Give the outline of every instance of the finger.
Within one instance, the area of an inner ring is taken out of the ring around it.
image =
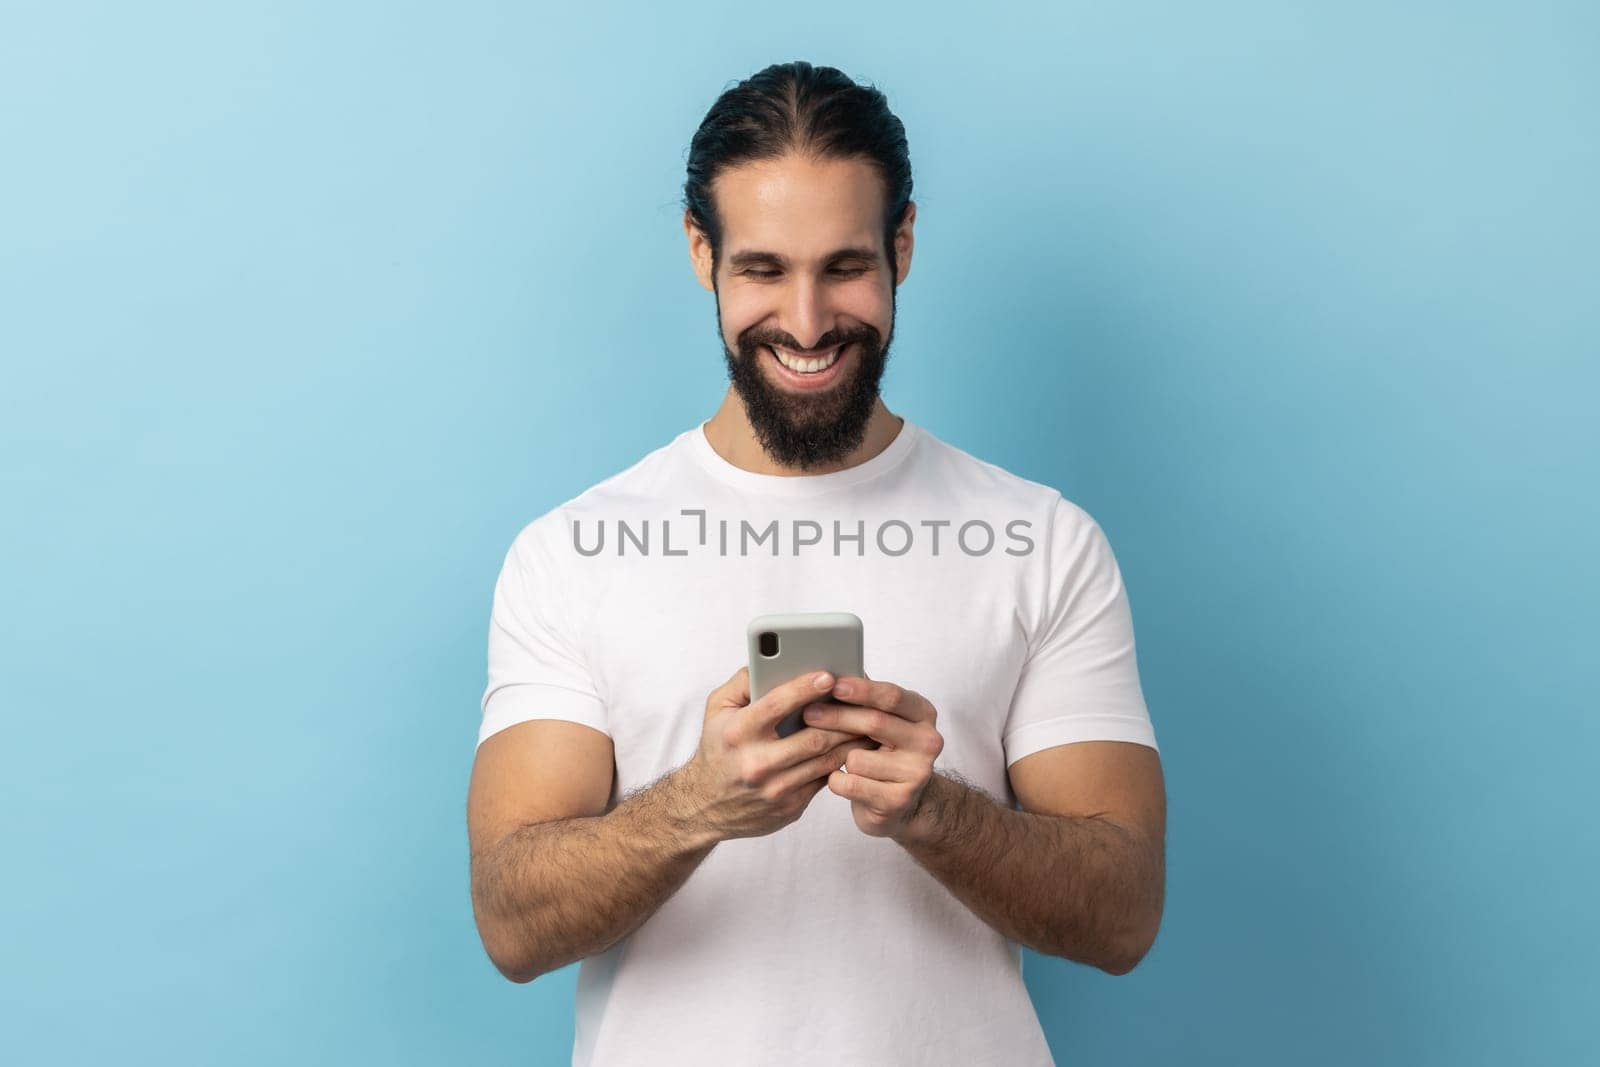
[[[913,754],[901,751],[881,750],[862,748],[856,755],[850,756],[844,770],[851,775],[858,775],[875,781],[909,783],[915,780],[920,772]]]
[[[787,769],[773,779],[774,785],[782,792],[787,792],[815,780],[825,784],[829,775],[837,771],[845,762],[848,752],[866,744],[864,739],[858,738],[830,748],[827,752]]]
[[[710,708],[742,707],[750,703],[749,675],[748,666],[741,666],[730,678],[712,691],[707,702]]]
[[[860,731],[846,728],[835,722],[835,726],[830,731],[827,727],[812,721],[813,714],[820,712],[826,713],[859,710],[859,706],[822,699],[803,706],[803,729],[827,730],[842,739],[862,736]],[[872,747],[876,747],[877,743],[875,740]]]
[[[804,719],[807,726],[847,731],[869,737],[898,748],[915,748],[919,727],[899,716],[876,708],[839,706],[832,708],[822,708],[806,712]]]
[[[827,787],[828,775],[819,775],[818,777],[797,787],[794,791],[805,798],[805,806],[808,806],[812,799],[822,790]]]
[[[861,740],[860,735],[847,731],[828,730],[804,727],[785,737],[766,742],[766,752],[772,768],[780,769],[799,764],[803,761],[814,758],[846,742]]]
[[[805,673],[775,687],[762,697],[752,703],[746,717],[746,727],[750,732],[747,736],[764,738],[770,736],[778,723],[800,706],[810,701],[827,696],[828,684],[818,688],[814,681],[820,677],[832,683],[834,676],[825,670]]]
[[[828,788],[836,794],[849,799],[854,803],[861,803],[878,816],[885,816],[896,810],[901,802],[903,787],[899,784],[879,781],[865,775],[835,771],[827,779]]]
[[[845,676],[836,680],[831,692],[832,698],[851,704],[879,709],[909,721],[930,720],[934,718],[932,706],[917,692],[886,681],[875,681],[861,676]]]

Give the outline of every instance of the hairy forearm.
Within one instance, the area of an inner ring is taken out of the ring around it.
[[[1016,811],[955,776],[936,770],[909,828],[897,838],[908,853],[976,914],[1007,937],[1040,952],[1089,964],[1114,974],[1125,974],[1141,959],[1153,941],[1163,906],[1165,877],[1163,847],[1102,816],[1059,816]]]
[[[641,926],[684,882],[710,852],[718,840],[694,818],[681,769],[628,796],[603,815],[555,820],[522,826],[472,860],[473,904],[486,947],[503,975],[522,983],[610,947]]]

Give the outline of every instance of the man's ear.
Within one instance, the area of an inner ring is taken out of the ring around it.
[[[897,274],[895,282],[896,287],[903,283],[909,271],[914,243],[913,230],[916,206],[914,201],[908,201],[906,209],[895,235],[895,243]]]
[[[705,235],[694,223],[690,211],[685,209],[683,221],[692,267],[700,284],[708,291],[714,291],[712,275],[711,252],[710,242]]]

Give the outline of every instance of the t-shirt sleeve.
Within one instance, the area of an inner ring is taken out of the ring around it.
[[[1042,615],[1033,634],[1003,730],[1002,741],[1007,766],[1028,755],[1052,746],[1090,740],[1118,740],[1158,747],[1139,680],[1130,607],[1118,564],[1102,528],[1082,509],[1059,495],[1053,501],[1049,528],[1042,545],[1045,594]]]
[[[559,513],[551,513],[520,531],[509,549],[495,585],[488,632],[487,683],[480,705],[482,715],[478,744],[502,729],[532,719],[567,719],[610,734],[605,708],[572,623],[577,609],[551,539],[565,535],[565,524]]]

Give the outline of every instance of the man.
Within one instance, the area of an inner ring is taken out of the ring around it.
[[[910,268],[915,210],[904,130],[879,93],[829,68],[799,62],[768,68],[722,95],[691,144],[684,224],[695,274],[714,295],[731,385],[713,417],[532,522],[513,540],[494,592],[483,716],[468,803],[474,913],[486,951],[504,976],[521,983],[580,959],[574,1064],[1052,1064],[1021,974],[1020,945],[1124,975],[1148,952],[1164,906],[1165,793],[1160,763],[1137,672],[1130,609],[1115,558],[1099,525],[1057,491],[974,458],[886,408],[877,390],[893,331],[896,289]],[[803,676],[752,702],[744,656],[746,623],[760,613],[849,610],[863,619],[867,677]],[[804,705],[808,726],[780,739],[775,724]]]

